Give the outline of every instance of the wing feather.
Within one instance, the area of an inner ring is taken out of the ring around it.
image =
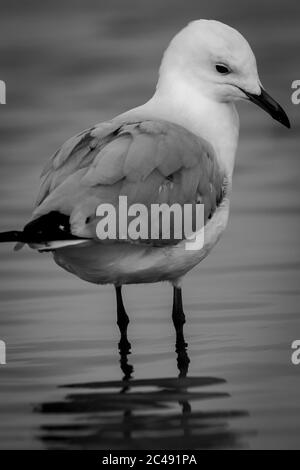
[[[96,216],[96,207],[102,203],[117,204],[119,195],[128,196],[128,204],[142,203],[149,207],[153,203],[180,204],[202,202],[205,206],[205,222],[210,218],[223,197],[224,176],[218,164],[214,151],[208,142],[199,138],[182,127],[166,121],[141,120],[130,122],[121,122],[117,119],[93,127],[68,140],[54,155],[43,172],[40,190],[33,219],[51,211],[58,211],[70,216],[71,230],[74,235],[95,238]]]

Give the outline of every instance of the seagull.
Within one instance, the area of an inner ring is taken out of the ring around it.
[[[123,285],[167,281],[173,286],[173,301],[172,318],[176,333],[176,346],[184,344],[183,327],[185,320],[182,299],[182,280],[185,274],[205,258],[219,239],[227,224],[229,213],[232,179],[239,133],[239,119],[235,104],[239,100],[252,101],[289,129],[289,120],[283,109],[264,89],[259,78],[254,53],[245,38],[235,29],[218,21],[201,19],[191,22],[173,38],[163,55],[155,93],[149,101],[108,121],[97,124],[66,141],[54,154],[43,171],[40,189],[32,218],[22,231],[1,232],[0,242],[17,242],[17,249],[26,244],[38,251],[50,251],[59,266],[86,281],[97,284],[113,284],[116,290],[117,310],[117,322],[121,334],[120,345],[130,350],[127,332],[129,318],[124,307],[121,290]],[[120,195],[127,196],[129,204],[142,203],[148,206],[162,203],[183,205],[187,203],[204,204],[204,244],[197,250],[186,250],[186,239],[164,241],[119,239],[108,242],[99,239],[96,234],[98,205],[106,203],[116,206]]]

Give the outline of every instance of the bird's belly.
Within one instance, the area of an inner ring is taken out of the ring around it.
[[[66,270],[87,281],[98,284],[123,284],[150,283],[164,281],[174,281],[181,277],[206,257],[219,238],[226,226],[229,212],[229,202],[227,198],[221,204],[210,221],[206,224],[204,232],[204,245],[196,250],[186,250],[186,241],[181,241],[176,245],[160,247],[155,247],[138,244],[123,243],[119,242],[109,244],[97,242],[92,242],[88,245],[64,247],[55,251],[54,256],[55,262]]]

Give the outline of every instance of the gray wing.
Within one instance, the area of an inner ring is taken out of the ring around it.
[[[195,204],[200,202],[204,204],[205,224],[213,214],[224,196],[224,175],[217,162],[214,151],[208,142],[199,138],[182,127],[166,121],[142,120],[134,122],[113,121],[102,123],[83,132],[70,139],[55,153],[43,172],[40,190],[33,218],[55,211],[69,216],[72,233],[77,236],[92,238],[96,238],[96,208],[102,203],[117,204],[120,195],[127,196],[128,204],[140,203],[148,207],[152,204],[166,203],[170,205],[176,203],[181,205],[189,203]]]

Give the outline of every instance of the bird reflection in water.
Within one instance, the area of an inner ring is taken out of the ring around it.
[[[238,448],[243,447],[243,434],[229,428],[234,419],[247,416],[246,412],[238,410],[201,411],[201,401],[228,398],[230,394],[218,391],[203,391],[203,388],[225,384],[225,379],[210,377],[187,377],[190,360],[187,351],[187,346],[182,335],[181,340],[176,342],[177,363],[179,374],[177,378],[133,379],[134,368],[128,361],[131,347],[129,342],[120,341],[119,346],[121,371],[124,375],[122,381],[114,381],[71,384],[62,387],[77,391],[67,394],[63,401],[42,403],[37,412],[57,418],[58,424],[41,425],[40,438],[49,449],[162,449]],[[191,402],[198,410],[192,411]]]

